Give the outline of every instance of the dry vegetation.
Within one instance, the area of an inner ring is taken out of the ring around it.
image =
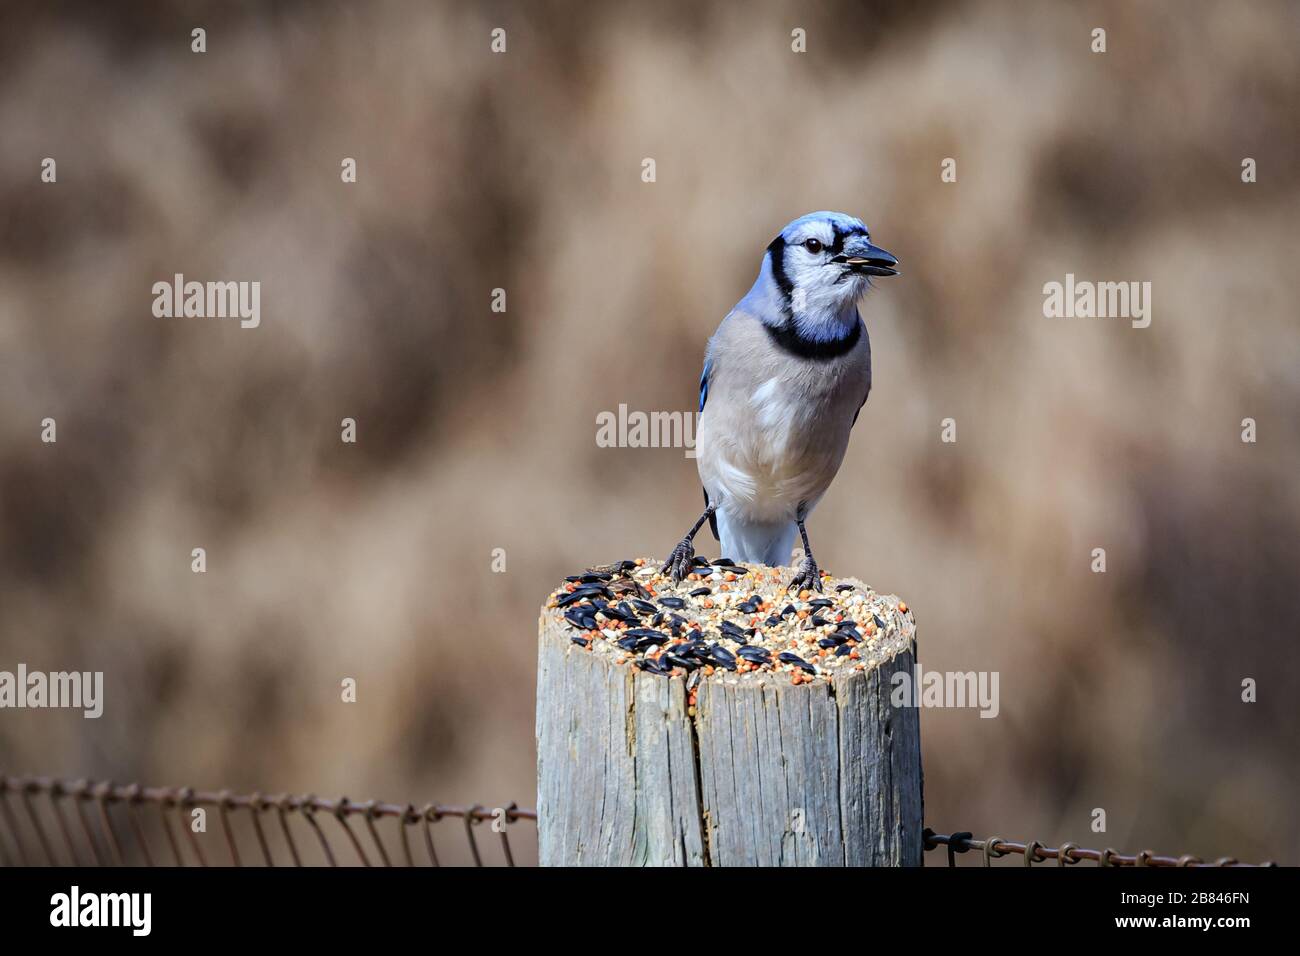
[[[793,215],[826,207],[862,215],[904,270],[866,302],[877,374],[841,476],[810,523],[823,567],[902,595],[915,610],[926,668],[1001,671],[1001,714],[924,712],[927,822],[1015,837],[1297,860],[1300,587],[1300,322],[1297,7],[1282,3],[727,5],[441,5],[413,1],[376,4],[61,4],[0,13],[0,664],[106,671],[105,718],[29,712],[0,714],[0,765],[13,771],[411,800],[532,801],[536,608],[574,566],[668,549],[700,504],[693,463],[674,450],[597,448],[594,418],[608,408],[691,409],[705,337],[752,280],[764,244]],[[262,327],[152,317],[149,288],[173,275],[262,281]],[[1154,322],[1043,319],[1041,286],[1064,276],[1153,282]],[[488,53],[488,29],[508,27],[509,54]],[[1087,51],[1092,26],[1108,27],[1110,53]],[[208,27],[209,53],[189,53],[189,28]],[[58,158],[58,185],[37,182],[43,156]],[[359,444],[338,442],[341,417],[359,420]],[[339,183],[341,157],[358,158],[360,182]],[[809,53],[789,53],[791,26],[808,29]],[[359,679],[359,703],[338,702],[342,677]],[[958,418],[957,445],[938,442],[940,419]],[[58,445],[37,441],[43,417],[58,419]],[[1259,703],[1239,703],[1244,676],[1260,680]],[[1241,157],[1257,158],[1260,182],[1239,182]],[[944,156],[958,158],[958,184],[938,182]],[[1091,808],[1108,809],[1106,835],[1088,832]],[[1089,551],[1107,548],[1109,572],[1089,573]],[[1246,415],[1260,422],[1257,445],[1238,441]],[[508,313],[489,312],[491,288],[508,289]],[[209,572],[190,573],[194,546],[208,549]],[[657,159],[658,183],[639,181],[642,157]],[[494,547],[506,549],[508,573],[489,572]]]

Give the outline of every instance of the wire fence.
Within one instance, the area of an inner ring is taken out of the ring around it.
[[[942,846],[947,848],[947,866],[957,867],[957,855],[978,850],[984,866],[993,866],[992,861],[1013,854],[1019,854],[1024,867],[1055,860],[1057,866],[1073,865],[1086,860],[1095,862],[1101,867],[1119,867],[1128,866],[1212,868],[1223,867],[1277,867],[1275,862],[1256,864],[1242,863],[1234,858],[1224,857],[1209,863],[1191,854],[1175,857],[1160,855],[1146,849],[1130,856],[1113,849],[1099,850],[1084,848],[1068,842],[1056,847],[1049,847],[1038,841],[1014,842],[993,835],[982,840],[974,838],[972,833],[963,831],[945,835],[926,828],[924,838],[926,851],[933,851]]]
[[[147,865],[285,865],[440,866],[444,864],[516,865],[509,832],[520,821],[536,821],[536,812],[511,804],[506,806],[426,804],[422,806],[323,799],[313,795],[240,795],[183,788],[144,787],[83,780],[71,781],[0,774],[0,865]],[[486,824],[492,838],[480,832]]]
[[[529,851],[535,851],[537,813],[512,803],[507,806],[426,804],[421,806],[306,796],[249,794],[129,785],[0,774],[0,865],[116,865],[282,865],[439,866],[449,864],[516,866],[509,832],[521,821],[531,822]],[[938,833],[926,828],[923,847],[930,853],[946,847],[947,866],[957,866],[957,856],[975,851],[985,867],[1006,856],[1019,855],[1024,866],[1054,862],[1060,867],[1090,860],[1103,867],[1274,867],[1277,863],[1248,864],[1226,857],[1208,863],[1193,855],[1165,856],[1146,850],[1130,855],[1112,849],[1094,850],[1067,843],[1052,848],[1036,840],[1017,842],[994,836],[976,840],[970,832]],[[209,809],[216,810],[215,827],[209,827]],[[480,833],[485,823],[496,840]],[[263,824],[265,817],[274,817],[274,827]],[[349,847],[342,855],[335,844]],[[483,844],[497,844],[490,853]]]

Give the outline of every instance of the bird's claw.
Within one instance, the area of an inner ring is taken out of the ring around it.
[[[684,538],[673,550],[660,570],[660,574],[670,574],[673,579],[680,582],[691,572],[695,552],[690,538]]]
[[[822,593],[823,589],[820,570],[811,556],[806,556],[800,564],[797,573],[790,583],[789,588],[796,589],[805,587]]]

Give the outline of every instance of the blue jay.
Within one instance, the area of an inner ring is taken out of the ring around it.
[[[810,547],[805,521],[832,482],[845,454],[851,429],[870,391],[870,339],[856,307],[876,276],[897,276],[895,256],[873,245],[863,221],[841,213],[824,211],[807,214],[789,223],[768,246],[755,284],[722,322],[708,344],[700,387],[700,417],[696,441],[697,466],[704,489],[706,509],[660,570],[679,581],[692,570],[694,537],[707,519],[725,556],[737,561],[780,566],[789,560],[797,530],[806,554],[790,586],[821,590],[821,577]]]

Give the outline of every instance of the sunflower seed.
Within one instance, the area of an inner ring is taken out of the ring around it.
[[[710,646],[706,643],[702,641],[693,641],[688,644],[680,646],[678,653],[684,655],[688,654],[702,661],[707,662],[711,660]]]
[[[756,628],[743,629],[730,620],[724,620],[719,627],[723,636],[728,637],[741,643],[746,643],[751,635],[756,634]]]
[[[557,606],[565,607],[582,600],[598,595],[608,598],[613,596],[604,586],[587,586],[579,588],[572,592],[561,597],[557,602]]]
[[[784,652],[779,655],[778,659],[785,663],[791,664],[811,674],[816,674],[817,672],[815,667],[797,655],[789,652]]]
[[[638,619],[629,609],[626,612],[619,607],[615,607],[611,605],[606,605],[600,608],[600,609],[605,616],[613,620],[617,620],[629,623],[636,623]]]
[[[596,629],[597,623],[594,617],[584,607],[565,611],[564,617],[572,626],[585,630],[592,630]]]
[[[714,661],[729,670],[736,670],[736,658],[734,654],[719,645],[715,644],[709,648],[710,655]]]
[[[679,656],[676,654],[666,651],[662,659],[667,661],[671,665],[675,667],[681,667],[689,672],[699,668],[701,666],[699,662],[695,660]]]

